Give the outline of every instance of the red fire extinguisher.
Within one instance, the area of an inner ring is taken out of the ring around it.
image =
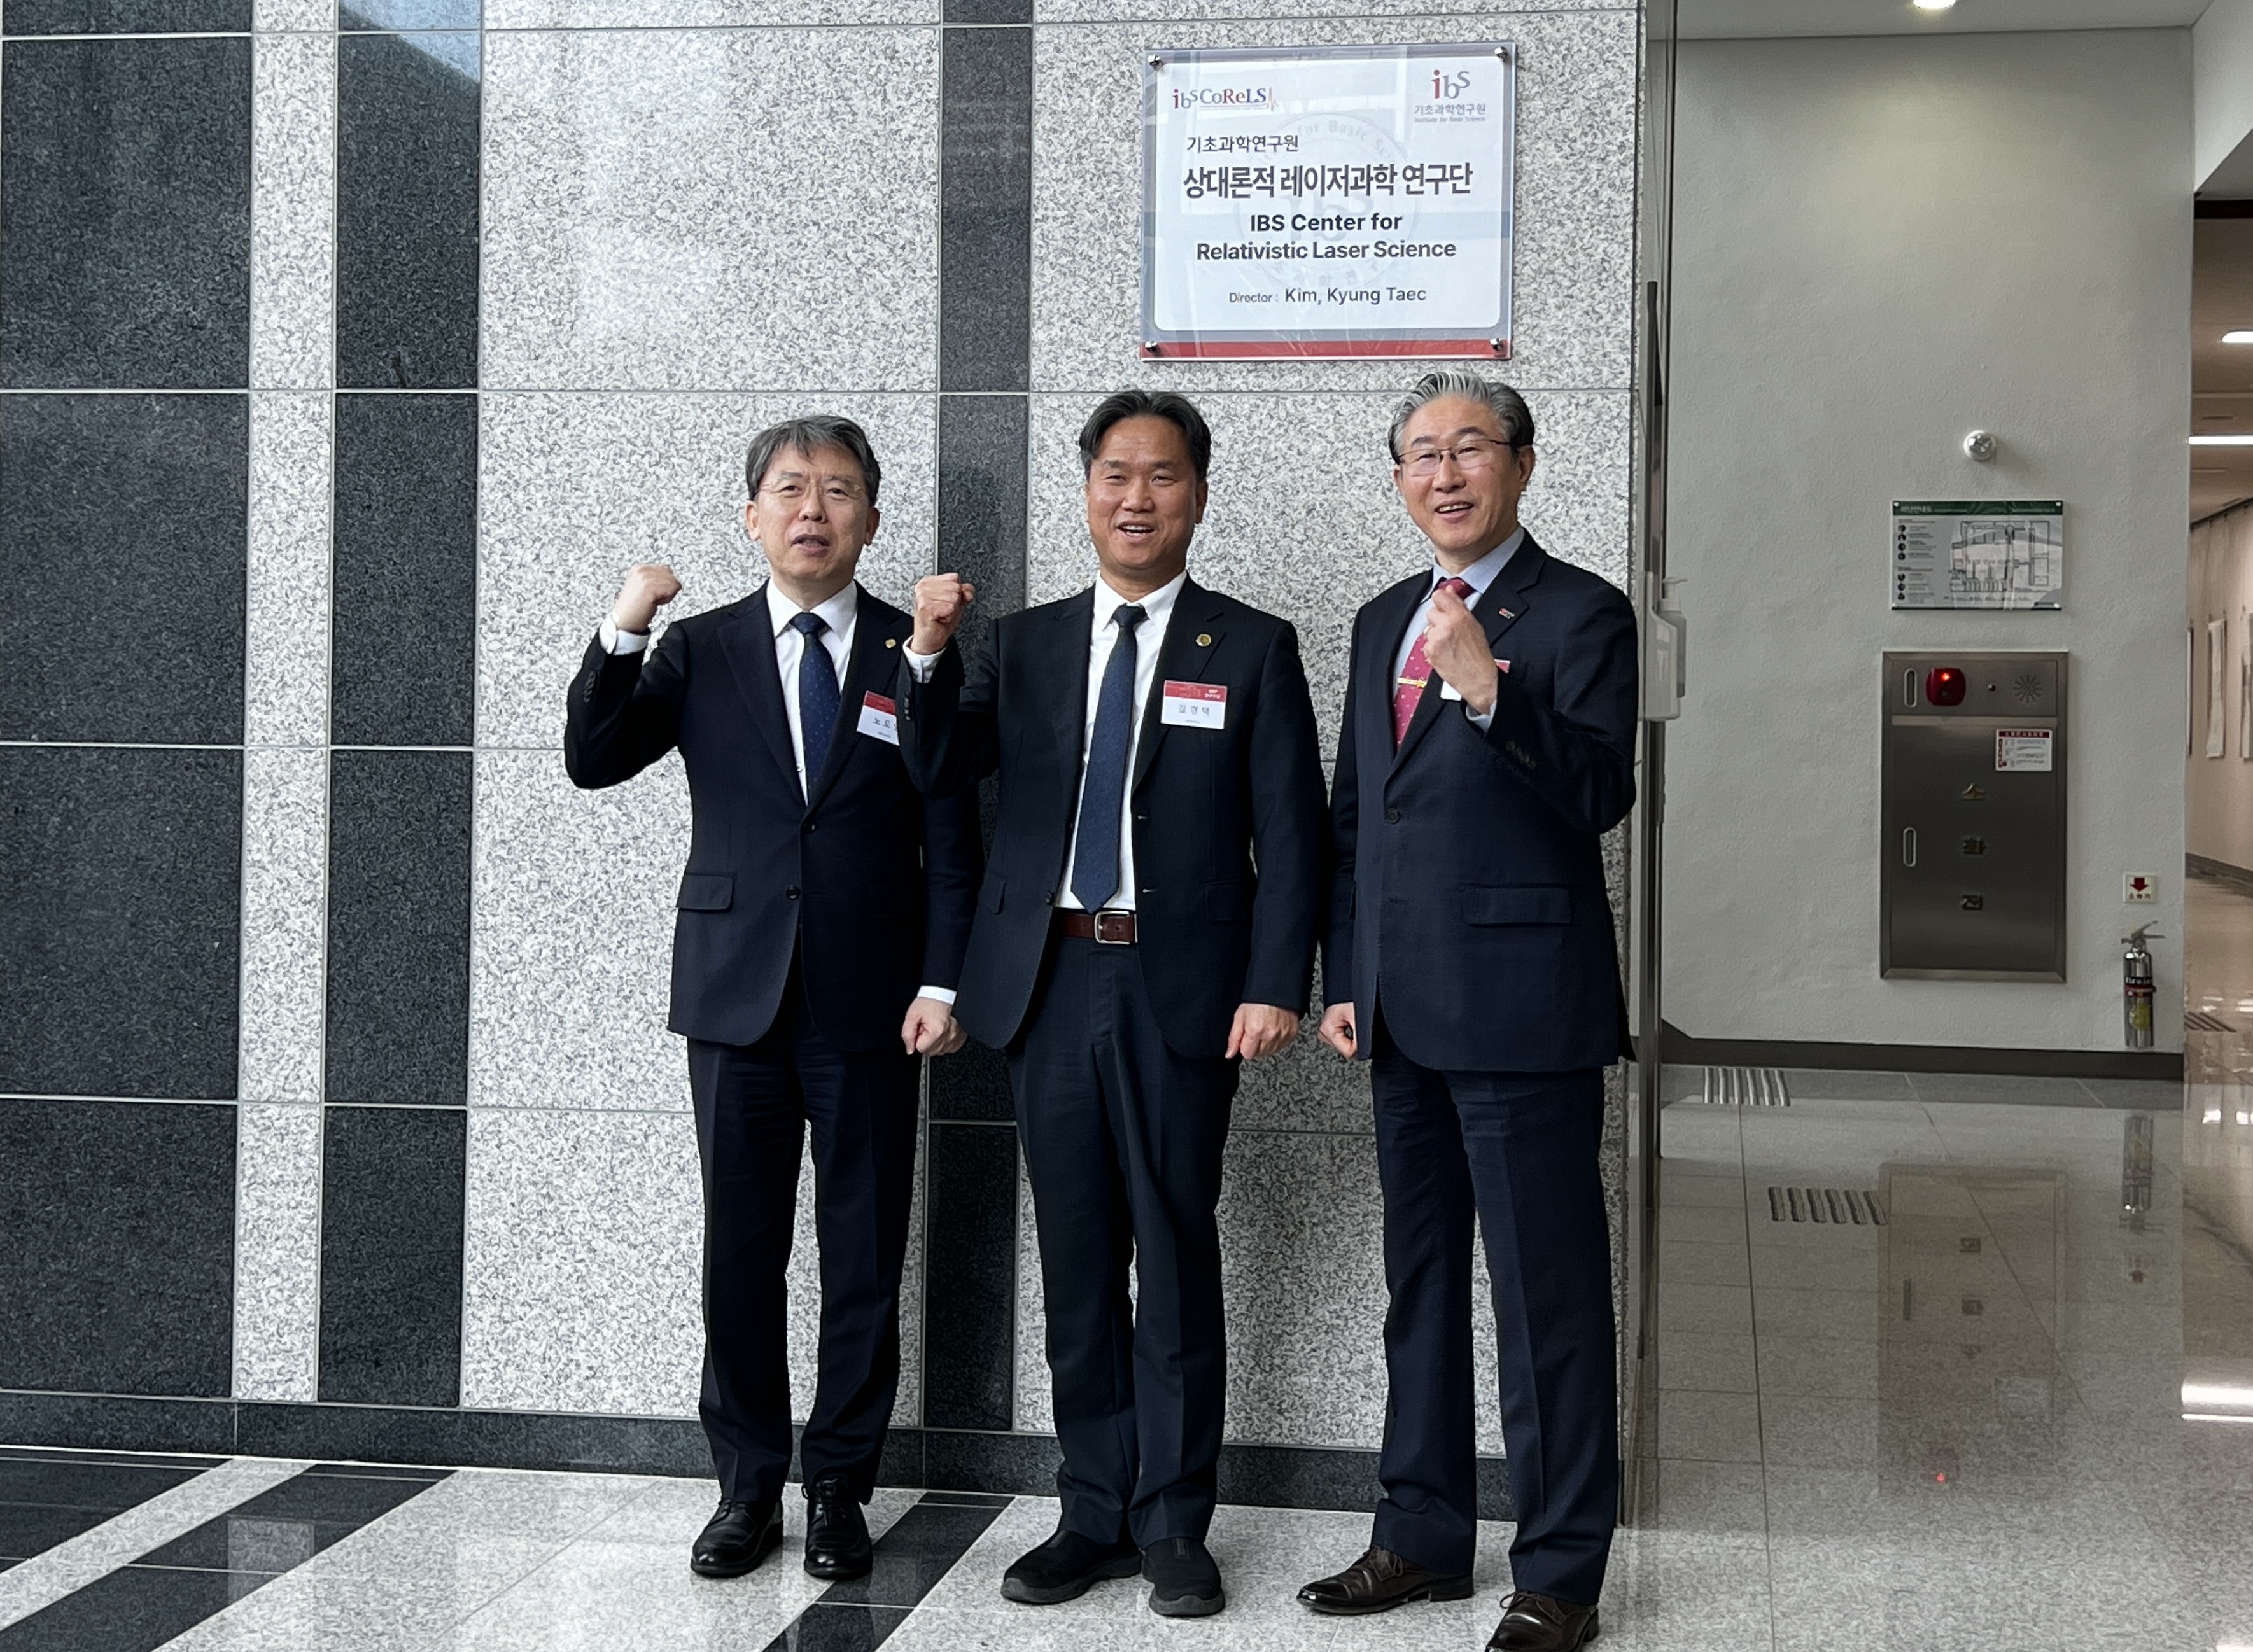
[[[2132,1049],[2151,1049],[2154,1042],[2154,985],[2152,956],[2145,944],[2148,938],[2164,938],[2147,925],[2140,925],[2124,939],[2124,1035],[2126,1046]]]

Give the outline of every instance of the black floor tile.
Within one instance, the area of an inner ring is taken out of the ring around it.
[[[228,745],[242,741],[248,447],[248,395],[9,395],[0,404],[0,587],[17,612],[87,615],[65,646],[0,649],[0,739]]]
[[[0,1104],[0,1387],[114,1394],[226,1395],[231,1388],[236,1122],[233,1107],[176,1104],[16,1099]]]
[[[104,1576],[0,1631],[0,1652],[150,1652],[231,1604],[246,1591],[225,1572],[147,1569],[129,1565]]]
[[[430,1475],[387,1475],[325,1467],[307,1470],[141,1557],[138,1565],[277,1573],[286,1571],[421,1494],[436,1481]]]
[[[241,38],[10,41],[6,48],[0,150],[0,381],[15,387],[215,388],[246,387],[248,369],[251,41]],[[10,25],[23,24],[24,0],[7,0]]]
[[[463,1109],[337,1106],[327,1109],[323,1181],[319,1396],[322,1400],[380,1405],[450,1406],[458,1403],[466,1116]]]
[[[0,1092],[232,1099],[237,1088],[242,756],[224,750],[0,748]]]
[[[822,1595],[820,1604],[914,1607],[950,1570],[997,1516],[997,1507],[967,1507],[949,1502],[920,1501],[906,1511],[875,1543],[872,1570],[866,1578],[835,1584]]]
[[[33,1556],[75,1537],[112,1517],[112,1512],[89,1509],[0,1502],[0,1552]]]
[[[909,1615],[906,1610],[889,1607],[815,1603],[767,1646],[766,1652],[870,1652],[886,1640]],[[6,1652],[3,1642],[0,1642],[0,1652]]]
[[[197,1476],[199,1467],[10,1458],[0,1458],[0,1505],[44,1505],[108,1514],[122,1511]]]

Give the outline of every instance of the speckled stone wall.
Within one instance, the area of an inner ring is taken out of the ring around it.
[[[52,803],[0,828],[1,871],[62,850],[58,871],[9,886],[7,915],[59,967],[0,963],[0,1014],[122,1020],[115,1042],[0,1034],[0,1126],[59,1147],[25,1242],[69,1254],[73,1188],[161,1138],[178,1161],[134,1172],[203,1219],[192,1255],[102,1254],[136,1299],[204,1304],[152,1318],[176,1343],[106,1364],[46,1314],[0,1386],[143,1392],[352,1418],[355,1453],[694,1464],[701,1212],[682,1049],[663,1026],[673,883],[687,848],[687,799],[675,761],[604,794],[578,793],[562,773],[562,689],[629,562],[671,561],[688,613],[736,600],[764,575],[740,527],[744,442],[764,422],[814,408],[859,418],[884,460],[883,524],[861,574],[889,601],[939,565],[973,573],[994,610],[1065,596],[1092,577],[1071,438],[1095,398],[1126,383],[1191,394],[1216,430],[1211,508],[1192,555],[1196,576],[1296,624],[1330,754],[1353,610],[1423,558],[1388,483],[1383,429],[1410,363],[1137,360],[1140,68],[1154,49],[1491,38],[1519,47],[1514,362],[1543,432],[1527,519],[1551,550],[1624,584],[1629,577],[1638,8],[1634,0],[1446,10],[1390,0],[1343,19],[1306,0],[241,0],[236,31],[197,38],[6,39],[0,142],[173,150],[176,187],[71,272],[26,250],[87,180],[10,160],[0,300],[0,498],[56,543],[101,546],[98,521],[24,464],[105,463],[146,494],[174,596],[149,601],[150,568],[103,552],[126,636],[39,679],[0,667],[0,763]],[[1308,1040],[1244,1079],[1224,1193],[1234,1442],[1369,1451],[1383,1432],[1381,1216],[1366,1082]],[[933,1068],[903,1317],[907,1368],[896,1420],[927,1431],[929,1474],[1037,1482],[1052,1448],[1034,1239],[997,1062],[973,1051]],[[141,958],[67,845],[146,836],[161,821],[171,852],[133,860],[116,889],[164,921],[169,949]],[[817,1300],[809,1171],[792,1272],[793,1386],[808,1405]],[[20,606],[59,574],[0,540],[0,596]],[[100,73],[144,101],[73,104],[70,77]],[[1501,1449],[1485,1335],[1482,1446]]]

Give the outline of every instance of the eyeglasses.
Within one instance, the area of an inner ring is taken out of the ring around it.
[[[793,478],[784,478],[766,484],[759,491],[785,505],[795,506],[804,502],[813,490],[806,483]],[[841,506],[858,502],[863,498],[862,491],[849,482],[832,481],[823,484],[822,496],[827,503]]]
[[[1406,474],[1420,479],[1436,476],[1444,460],[1453,457],[1459,469],[1466,472],[1482,471],[1499,466],[1503,454],[1516,451],[1508,443],[1489,439],[1468,439],[1451,448],[1420,449],[1398,462]]]

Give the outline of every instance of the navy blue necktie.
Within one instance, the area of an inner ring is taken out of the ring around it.
[[[828,626],[819,614],[809,611],[798,614],[790,623],[803,638],[799,684],[799,711],[806,771],[806,785],[809,797],[813,781],[821,774],[840,711],[841,694],[835,670],[827,651],[818,639]]]
[[[1133,740],[1138,649],[1135,630],[1147,616],[1140,605],[1122,605],[1112,616],[1120,629],[1100,685],[1097,718],[1085,768],[1075,846],[1071,893],[1089,912],[1102,910],[1118,891],[1120,883],[1119,847],[1129,754]]]

